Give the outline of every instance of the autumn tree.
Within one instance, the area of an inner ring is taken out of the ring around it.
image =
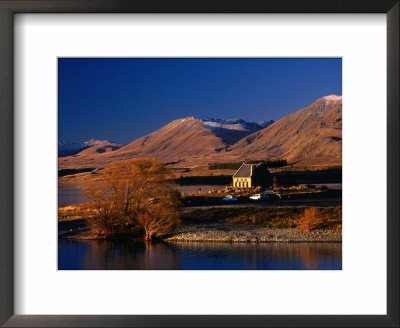
[[[147,158],[145,159],[133,159],[111,163],[104,171],[101,182],[97,184],[93,184],[84,189],[84,194],[91,202],[87,205],[92,209],[93,216],[88,220],[88,224],[96,234],[112,237],[115,233],[135,227],[139,224],[138,219],[139,215],[152,212],[149,210],[157,204],[162,204],[167,208],[174,209],[178,204],[176,200],[172,200],[171,195],[173,194],[170,182],[171,174],[160,160]]]
[[[88,213],[92,213],[86,218],[86,222],[91,231],[95,232],[98,236],[113,237],[116,231],[116,226],[121,220],[120,213],[117,202],[115,202],[115,194],[103,186],[99,187],[91,185],[84,189],[84,195],[92,201],[87,204]]]
[[[145,232],[144,240],[148,242],[152,240],[153,236],[157,237],[163,235],[176,225],[180,223],[180,219],[178,214],[174,208],[170,206],[165,206],[165,204],[159,203],[151,207],[145,212],[139,214],[138,218],[138,222],[143,228]]]

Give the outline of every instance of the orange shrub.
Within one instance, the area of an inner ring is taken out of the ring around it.
[[[299,226],[301,230],[308,231],[314,230],[320,228],[322,228],[326,226],[328,222],[328,218],[323,214],[321,210],[313,207],[305,209],[304,213],[300,219],[300,221]]]

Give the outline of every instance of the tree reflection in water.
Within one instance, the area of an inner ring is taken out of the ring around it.
[[[206,242],[166,243],[159,243],[147,244],[139,242],[125,241],[106,241],[102,240],[84,241],[59,240],[59,270],[66,270],[258,270],[342,270],[342,247],[341,243],[213,243]]]

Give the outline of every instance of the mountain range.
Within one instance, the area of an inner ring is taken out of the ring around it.
[[[113,161],[137,157],[155,157],[171,165],[183,166],[187,167],[212,163],[230,162],[232,161],[285,159],[290,163],[309,165],[318,164],[318,165],[335,166],[341,165],[342,149],[342,96],[331,95],[318,99],[310,105],[291,114],[275,122],[271,121],[255,123],[245,121],[241,119],[219,119],[188,117],[175,120],[157,130],[131,142],[125,146],[105,141],[92,140],[81,150],[69,156],[59,158],[59,169],[92,167],[103,168]]]
[[[80,153],[89,154],[102,153],[116,150],[122,147],[124,145],[119,144],[106,140],[97,140],[93,138],[81,144],[76,143],[72,143],[62,140],[58,140],[58,157],[64,157],[74,155]]]

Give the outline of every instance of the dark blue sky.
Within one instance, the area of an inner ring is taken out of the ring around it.
[[[308,105],[318,98],[333,93],[342,95],[342,60],[336,58],[326,59],[180,59],[116,58],[112,59],[70,58],[60,58],[58,64],[58,73],[59,139],[74,142],[82,142],[91,138],[106,139],[122,143],[129,143],[135,139],[155,130],[175,119],[189,116],[221,118],[233,118],[237,117],[254,122],[272,120],[277,120]]]

